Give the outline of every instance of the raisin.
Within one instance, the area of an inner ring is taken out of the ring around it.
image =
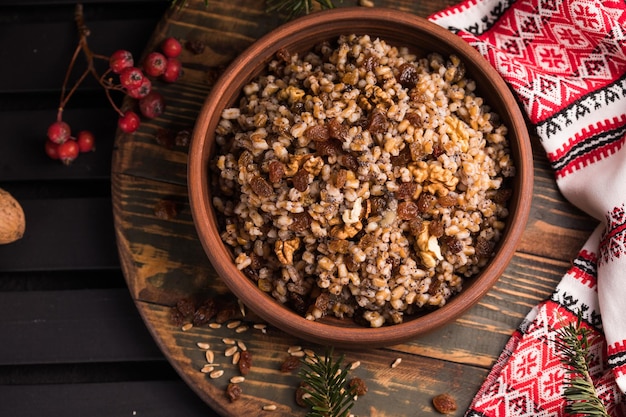
[[[408,88],[414,87],[418,80],[417,70],[415,66],[409,63],[405,63],[400,66],[399,71],[398,81],[403,87]]]
[[[175,139],[174,141],[176,146],[187,147],[188,147],[191,139],[191,132],[188,130],[181,130],[176,133]]]
[[[320,311],[325,312],[329,309],[330,305],[330,297],[328,293],[324,292],[317,296],[317,297],[315,301],[315,307],[319,309]]]
[[[418,211],[421,213],[425,213],[432,209],[434,206],[436,202],[436,197],[433,195],[429,193],[422,193],[418,199],[417,204]]]
[[[304,133],[304,137],[309,140],[316,142],[322,142],[326,141],[330,139],[329,130],[327,126],[323,125],[314,125],[307,128]]]
[[[348,382],[348,386],[350,390],[350,392],[354,395],[361,396],[366,394],[368,389],[365,383],[361,378],[355,377]]]
[[[397,213],[399,220],[410,220],[415,218],[419,215],[418,205],[412,201],[405,201],[398,204]]]
[[[383,210],[387,207],[387,201],[385,198],[381,197],[372,197],[370,200],[372,204],[371,205],[371,213],[374,215],[381,214]]]
[[[358,171],[359,165],[358,160],[354,155],[350,154],[346,154],[341,156],[339,161],[341,165],[354,172]]]
[[[335,179],[335,187],[340,189],[343,188],[346,182],[347,178],[347,172],[346,170],[340,169],[337,173]]]
[[[348,136],[348,131],[349,131],[348,127],[344,125],[336,119],[332,119],[328,124],[328,134],[330,138],[339,140],[343,142]]]
[[[420,116],[417,113],[413,112],[407,112],[405,115],[405,119],[408,120],[411,125],[415,127],[421,127],[422,125],[422,120]]]
[[[429,294],[432,296],[436,295],[437,293],[443,285],[443,281],[438,279],[431,283],[428,290],[428,294]]]
[[[391,162],[394,167],[403,167],[407,165],[412,161],[412,157],[411,150],[408,146],[405,146],[399,153],[397,156],[392,156],[391,158]]]
[[[451,194],[445,194],[447,195],[438,197],[437,202],[443,207],[450,207],[454,206],[457,202],[457,197]]]
[[[444,250],[446,250],[451,253],[454,254],[461,252],[463,248],[463,243],[454,237],[452,236],[444,236],[443,238],[442,236],[442,241]]]
[[[276,56],[277,58],[285,63],[290,63],[291,59],[291,55],[289,51],[283,47],[276,52]]]
[[[202,303],[195,311],[193,315],[193,323],[196,327],[207,323],[216,315],[217,309],[214,300],[210,299]]]
[[[359,270],[360,264],[354,260],[353,256],[349,254],[344,257],[344,262],[345,264],[347,269],[351,272],[355,272]]]
[[[256,270],[260,269],[263,265],[263,258],[252,251],[249,255],[250,260],[251,258],[250,268]]]
[[[415,217],[409,221],[409,227],[411,231],[411,232],[414,236],[418,236],[421,232],[422,230],[423,222],[421,218],[417,217]]]
[[[373,56],[368,56],[365,60],[363,64],[364,69],[367,71],[372,71],[374,68],[378,67],[379,63],[378,58],[377,58]]]
[[[332,139],[322,142],[317,142],[316,145],[317,153],[321,156],[334,156],[339,155],[342,151],[342,146],[340,141],[336,139]]]
[[[226,394],[230,402],[234,402],[240,398],[243,392],[243,390],[240,385],[240,384],[233,383],[229,383],[227,386],[226,390]]]
[[[185,321],[186,317],[175,307],[172,307],[170,311],[170,320],[172,324],[179,327],[183,325]]]
[[[475,242],[475,254],[479,257],[487,257],[491,255],[493,250],[493,243],[485,238],[479,235]]]
[[[215,319],[216,322],[221,324],[226,322],[232,318],[236,316],[238,310],[234,303],[229,302],[219,308],[216,314]]]
[[[289,294],[290,304],[293,309],[300,315],[304,315],[308,309],[308,305],[304,299],[300,294],[294,292],[290,292]]]
[[[300,213],[292,213],[292,223],[290,229],[295,232],[302,232],[308,230],[311,224],[311,219],[310,215],[306,212]]]
[[[498,204],[503,204],[507,202],[510,198],[512,194],[512,190],[510,189],[498,189],[495,194],[493,198],[493,201]]]
[[[350,241],[343,239],[332,239],[329,243],[329,248],[332,252],[337,253],[344,254],[348,253],[350,245]]]
[[[398,200],[408,200],[412,198],[417,189],[417,184],[413,182],[403,183],[398,184],[398,188],[395,194]]]
[[[451,413],[457,410],[457,405],[455,399],[451,395],[447,394],[440,394],[435,396],[432,401],[435,408],[439,413],[446,414]]]
[[[300,382],[300,383],[297,389],[296,388],[295,399],[296,403],[301,407],[308,407],[308,405],[305,400],[306,396],[308,396],[308,391],[310,391],[311,387],[307,384],[304,382]]]
[[[282,363],[280,369],[280,371],[285,373],[294,371],[294,370],[298,369],[301,363],[301,362],[300,358],[295,356],[289,355]]]
[[[364,234],[359,241],[358,245],[361,249],[365,250],[369,248],[375,247],[377,244],[377,238],[371,234]]]
[[[190,317],[194,312],[196,308],[195,304],[193,300],[189,298],[184,298],[177,301],[176,308],[184,317]]]
[[[444,233],[444,227],[443,223],[438,220],[432,220],[429,224],[429,234],[438,238],[442,237]]]
[[[197,40],[188,40],[185,44],[186,49],[193,53],[194,55],[198,55],[203,53],[206,47],[206,45],[203,41]]]
[[[265,179],[260,176],[256,175],[250,181],[250,185],[253,192],[262,197],[270,197],[273,193],[273,188]]]
[[[163,146],[168,149],[173,148],[175,143],[175,133],[171,130],[163,128],[160,128],[157,132],[155,136],[155,140],[159,145]]]
[[[248,350],[242,350],[240,354],[240,356],[238,364],[240,374],[244,376],[248,375],[251,369],[252,365],[252,355],[250,351]]]
[[[434,158],[438,158],[441,155],[445,153],[445,150],[439,144],[435,144],[434,146],[433,144],[433,152],[432,154]]]
[[[367,128],[370,132],[372,134],[384,133],[387,128],[387,116],[383,112],[383,111],[379,109],[375,109],[370,115],[368,119],[368,123]]]
[[[293,186],[297,191],[303,192],[307,190],[308,186],[309,174],[307,170],[301,167],[292,178]]]
[[[243,167],[244,168],[248,166],[249,164],[253,163],[254,159],[252,153],[247,150],[244,150],[241,154],[238,159],[238,163],[239,167]]]
[[[170,220],[176,218],[178,211],[176,203],[172,201],[168,200],[159,200],[155,205],[154,209],[154,213],[157,218],[165,220]]]
[[[277,183],[281,181],[284,176],[285,172],[285,168],[283,163],[277,160],[272,160],[269,164],[269,179],[271,183]]]

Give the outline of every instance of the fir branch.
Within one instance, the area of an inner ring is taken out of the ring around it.
[[[335,362],[333,358],[333,349],[329,348],[323,358],[318,356],[317,354],[303,361],[304,367],[300,370],[299,375],[302,380],[305,383],[304,390],[310,395],[303,398],[304,402],[312,409],[306,417],[347,417],[354,404],[354,394],[351,389],[346,386],[347,382],[347,376],[350,366],[341,367],[344,359],[344,354]]]
[[[285,15],[287,19],[290,19],[304,14],[308,14],[317,8],[326,9],[336,8],[332,0],[266,0],[266,13],[276,13]]]
[[[605,417],[609,416],[597,394],[596,390],[590,375],[589,364],[593,358],[589,350],[591,332],[586,328],[582,326],[582,315],[580,312],[575,323],[571,322],[559,329],[557,333],[556,344],[561,351],[561,362],[568,367],[567,375],[565,381],[564,397],[566,401],[565,413],[575,415],[582,415],[594,417]]]

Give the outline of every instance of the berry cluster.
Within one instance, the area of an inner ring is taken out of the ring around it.
[[[80,39],[67,71],[63,86],[56,120],[48,127],[45,151],[50,158],[59,160],[68,166],[81,153],[95,150],[95,139],[92,132],[85,130],[79,132],[76,136],[72,136],[70,127],[62,118],[64,107],[81,82],[91,73],[103,88],[111,105],[119,115],[118,126],[124,133],[132,133],[139,128],[141,121],[140,115],[132,109],[121,110],[115,103],[111,96],[111,91],[118,91],[138,101],[139,114],[147,118],[156,118],[164,112],[165,104],[162,95],[152,89],[152,82],[157,79],[167,83],[175,82],[182,73],[182,65],[178,57],[182,50],[182,45],[178,40],[172,37],[166,39],[161,43],[159,52],[155,51],[148,55],[141,66],[136,66],[132,54],[126,50],[118,50],[109,57],[92,53],[86,41],[90,33],[83,20],[82,6],[77,5],[75,16]],[[87,67],[73,87],[66,94],[66,89],[70,74],[81,50],[87,59]],[[101,76],[94,66],[95,59],[106,60],[109,64]]]

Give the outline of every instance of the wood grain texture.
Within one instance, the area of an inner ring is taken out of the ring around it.
[[[156,84],[156,88],[167,98],[167,110],[160,118],[145,122],[135,135],[117,134],[112,171],[113,210],[121,262],[132,296],[150,332],[177,371],[199,396],[223,416],[262,415],[262,406],[271,403],[279,407],[271,415],[304,415],[304,411],[294,404],[294,391],[298,381],[296,375],[280,373],[279,369],[290,345],[303,343],[275,329],[265,333],[252,329],[242,333],[226,328],[194,327],[186,331],[170,322],[170,307],[182,297],[197,295],[219,297],[227,295],[228,291],[209,263],[197,238],[187,201],[186,172],[187,149],[182,146],[165,147],[154,139],[161,131],[192,130],[196,115],[221,69],[250,43],[280,23],[280,19],[263,13],[263,1],[210,1],[206,8],[198,1],[191,1],[185,9],[165,15],[145,51],[153,50],[165,36],[174,36],[184,40],[200,40],[208,46],[199,56],[185,50],[181,58],[185,71],[181,80],[171,85]],[[534,137],[535,169],[535,188],[531,215],[522,241],[513,259],[499,281],[479,303],[451,324],[410,342],[382,349],[345,352],[347,361],[359,360],[362,364],[353,373],[366,381],[370,391],[357,401],[356,415],[389,416],[437,415],[431,404],[432,397],[442,392],[450,392],[460,404],[455,415],[462,415],[513,331],[532,307],[548,297],[597,223],[565,201],[557,188],[549,165],[538,140]],[[231,404],[224,395],[227,380],[238,372],[224,355],[223,337],[233,337],[244,342],[254,357],[253,370],[243,384],[244,397]],[[408,11],[424,17],[457,1],[376,1],[377,5]],[[209,343],[226,374],[213,380],[200,371],[206,360],[205,353],[195,344],[200,341]],[[155,204],[162,199],[176,202],[179,214],[171,220],[158,219],[154,214]],[[401,366],[391,369],[390,364],[398,357],[402,358]],[[248,325],[255,323],[253,315],[243,318]],[[356,1],[343,1],[342,6],[354,5]],[[320,346],[308,346],[322,354]]]

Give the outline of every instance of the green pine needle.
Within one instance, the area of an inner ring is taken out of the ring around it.
[[[304,390],[310,395],[302,399],[311,409],[306,417],[347,417],[354,404],[354,395],[350,389],[346,386],[347,382],[347,376],[349,369],[349,365],[342,367],[344,356],[343,354],[337,361],[333,361],[333,349],[331,348],[326,351],[325,357],[319,357],[316,353],[314,356],[303,361],[303,367],[298,374],[305,384]]]
[[[321,9],[329,9],[336,8],[332,0],[266,0],[266,11],[269,13],[274,12],[285,15],[289,19],[305,14],[309,14],[314,8],[315,4],[319,4]]]
[[[555,342],[561,351],[561,362],[568,367],[567,376],[565,380],[566,385],[563,394],[566,401],[565,413],[576,415],[583,415],[593,417],[605,417],[609,416],[597,394],[591,378],[588,363],[593,359],[589,350],[590,342],[589,338],[590,334],[589,329],[582,327],[582,316],[580,312],[575,323],[571,322],[559,329]]]

